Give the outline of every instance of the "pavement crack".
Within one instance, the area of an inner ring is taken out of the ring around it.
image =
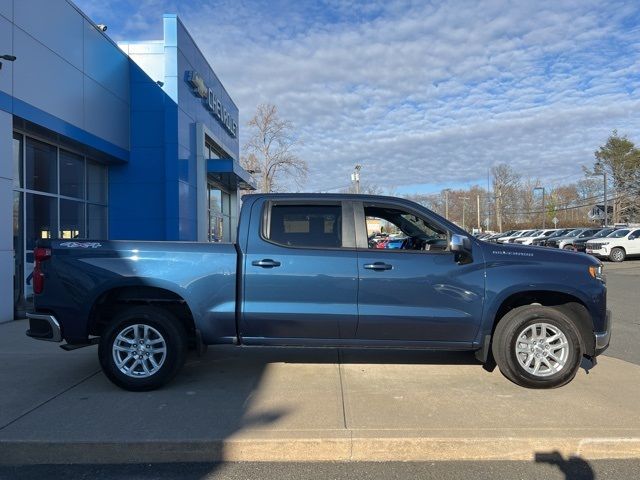
[[[338,368],[340,384],[341,400],[342,407],[343,421],[344,428],[348,430],[346,411],[344,390],[342,370],[342,357],[341,350],[337,348],[338,360]]]
[[[100,373],[101,371],[99,368],[98,370],[86,376],[77,382],[44,401],[38,404],[4,425],[0,427],[0,432],[28,415],[64,394],[68,392],[82,383],[86,381]]]

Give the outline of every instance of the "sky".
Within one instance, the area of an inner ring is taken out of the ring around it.
[[[240,109],[240,142],[245,140],[246,125],[259,103],[275,103],[282,117],[292,122],[300,143],[296,152],[309,163],[310,171],[305,191],[336,190],[349,184],[354,165],[362,164],[361,181],[397,193],[425,193],[477,184],[486,185],[489,167],[506,162],[524,176],[539,178],[542,185],[551,186],[583,178],[582,166],[593,165],[595,151],[614,129],[640,144],[640,1],[483,1],[415,2],[400,0],[339,1],[147,0],[74,0],[95,22],[108,24],[108,33],[115,41],[162,39],[162,13],[177,13]]]

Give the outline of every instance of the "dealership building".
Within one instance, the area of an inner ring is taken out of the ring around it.
[[[234,241],[238,210],[238,191],[254,189],[253,179],[239,164],[239,110],[177,15],[163,15],[163,40],[114,43],[104,31],[68,0],[0,0],[0,56],[5,56],[0,71],[0,322],[10,320],[27,308],[31,295],[31,272],[35,242],[41,238],[77,238],[194,241]]]

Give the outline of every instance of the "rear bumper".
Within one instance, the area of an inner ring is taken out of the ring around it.
[[[53,315],[47,314],[27,313],[26,315],[29,321],[29,330],[26,331],[26,335],[35,339],[54,342],[62,342],[62,334],[59,322],[56,319]]]
[[[611,316],[611,311],[607,309],[606,315],[605,326],[605,330],[601,332],[594,332],[595,342],[595,356],[597,356],[604,352],[608,347],[610,343],[611,331],[611,325],[612,321]]]

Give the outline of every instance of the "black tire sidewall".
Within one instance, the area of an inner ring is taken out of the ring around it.
[[[150,306],[133,306],[125,309],[115,316],[111,322],[105,329],[99,343],[99,358],[102,369],[108,379],[121,388],[132,391],[147,391],[155,389],[165,384],[175,376],[184,363],[187,349],[187,339],[184,329],[177,318],[165,310]],[[117,367],[113,359],[112,346],[117,335],[123,330],[132,324],[146,324],[159,331],[165,341],[167,350],[165,360],[158,372],[148,378],[132,378],[121,372]]]
[[[494,356],[501,371],[508,379],[519,385],[531,388],[555,388],[564,385],[572,380],[578,372],[582,356],[582,348],[580,343],[578,330],[572,321],[563,313],[551,307],[535,306],[515,308],[501,319],[496,330],[494,338]],[[535,376],[524,369],[518,361],[515,351],[515,346],[519,333],[529,326],[536,323],[547,323],[559,329],[566,336],[569,343],[569,354],[566,364],[561,371],[546,377]]]

